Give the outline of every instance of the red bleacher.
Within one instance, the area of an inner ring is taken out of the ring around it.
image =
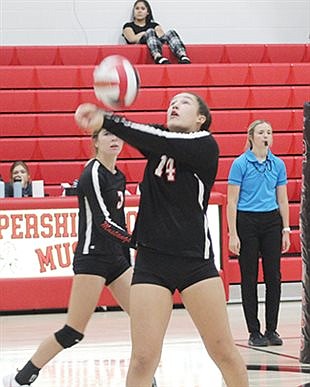
[[[62,137],[60,142],[58,138],[52,137],[48,138],[44,137],[18,138],[3,138],[0,143],[0,152],[2,161],[13,160],[17,153],[21,159],[27,161],[35,160],[33,161],[66,160],[84,160],[88,158],[91,153],[91,140],[87,137],[80,137],[76,138],[68,137]],[[302,133],[275,133],[273,151],[279,155],[300,155],[302,152]],[[234,156],[238,153],[242,153],[245,146],[244,134],[227,134],[213,134],[218,143],[220,148],[220,153],[222,157]],[[130,159],[134,158],[138,159],[142,157],[141,153],[137,150],[126,143],[119,157],[121,159]]]
[[[49,194],[49,187],[53,185],[53,191],[60,193],[61,189],[60,182],[71,182],[80,175],[86,161],[74,161],[46,161],[28,162],[32,175],[36,179],[43,179],[45,183],[45,190]],[[299,192],[302,168],[302,156],[285,156],[282,157],[285,162],[289,179],[289,185],[291,194],[290,201],[298,201],[300,197],[300,192]],[[136,184],[141,181],[143,174],[145,163],[145,159],[118,160],[118,167],[127,173],[127,182]],[[219,161],[219,165],[216,182],[215,181],[214,191],[226,193],[228,175],[231,164],[234,159],[233,157],[221,157]],[[1,165],[3,171],[6,171],[6,175],[3,174],[4,178],[7,175],[11,162],[3,162]],[[56,189],[58,186],[58,191]]]
[[[97,103],[92,87],[94,67],[105,57],[112,54],[124,55],[135,64],[140,74],[142,88],[136,101],[128,110],[119,112],[134,121],[164,123],[169,99],[176,93],[186,90],[196,92],[206,100],[212,111],[213,121],[211,128],[220,147],[219,169],[213,191],[226,193],[228,172],[233,159],[243,151],[246,139],[246,128],[251,121],[260,118],[270,120],[274,130],[274,152],[282,157],[286,164],[288,176],[288,190],[291,214],[291,224],[294,228],[291,251],[283,258],[283,279],[287,281],[300,280],[299,206],[301,186],[302,156],[303,104],[310,99],[310,45],[304,44],[282,45],[188,45],[188,52],[194,64],[161,66],[154,65],[146,47],[138,45],[132,46],[54,46],[50,47],[36,46],[0,47],[0,152],[2,162],[0,172],[6,181],[9,176],[9,167],[16,158],[26,160],[30,167],[32,179],[44,179],[46,192],[51,195],[60,195],[62,182],[71,182],[80,175],[84,164],[91,154],[90,138],[74,124],[73,114],[77,106],[84,101]],[[144,171],[145,161],[138,151],[126,144],[117,165],[126,173],[129,192],[135,193]],[[239,273],[236,260],[231,258],[229,272],[230,282],[239,282]],[[175,64],[168,49],[164,46],[164,53]]]
[[[157,87],[185,87],[197,87],[212,85],[212,86],[267,85],[283,85],[287,84],[302,85],[308,85],[310,77],[310,69],[308,63],[279,63],[275,64],[247,63],[242,63],[229,66],[226,64],[193,64],[189,66],[180,67],[179,65],[161,66],[151,64],[147,66],[143,65],[136,65],[138,72],[141,67],[141,82],[144,87],[154,87],[154,72],[156,72],[156,83]],[[86,88],[92,88],[93,80],[93,73],[94,65],[82,66],[78,65],[62,66],[51,65],[33,66],[9,66],[0,66],[0,89],[51,89],[58,88],[63,89]],[[24,79],[24,82],[20,83],[20,79]]]
[[[187,87],[186,90],[198,94],[206,100],[211,109],[260,109],[267,108],[271,109],[278,108],[299,108],[306,101],[310,99],[310,93],[309,86],[269,86],[239,87]],[[7,90],[0,90],[0,111],[4,113],[10,113],[29,112],[33,113],[56,112],[67,112],[74,111],[79,104],[87,102],[94,103],[98,103],[92,89],[51,90],[40,89],[34,90],[30,89],[26,90]],[[176,94],[184,91],[184,87],[169,87],[165,88],[142,88],[136,100],[133,105],[125,109],[125,111],[131,110],[140,111],[162,111],[166,109],[171,98]]]
[[[6,113],[0,114],[0,134],[1,138],[26,137],[35,137],[40,136],[44,137],[55,136],[88,136],[88,134],[81,130],[76,126],[72,112],[70,113],[42,113],[38,114],[30,113],[20,113],[16,114]],[[212,112],[212,133],[242,133],[244,136],[244,131],[250,121],[263,117],[272,123],[274,132],[294,132],[302,131],[303,123],[303,114],[302,109],[274,109],[270,110],[264,109],[257,110],[251,109],[245,110],[220,110]],[[153,122],[164,124],[166,116],[166,112],[126,112],[125,116],[129,119],[142,123]]]
[[[111,45],[109,46],[6,46],[1,48],[0,55],[0,65],[91,65],[98,64],[105,56],[118,54],[126,56],[133,64],[152,64],[153,62],[146,45]],[[284,63],[305,63],[310,62],[310,46],[307,44],[230,44],[221,45],[216,44],[212,45],[187,45],[187,50],[189,55],[194,63]],[[176,59],[171,54],[167,47],[164,47],[163,54],[175,63]]]

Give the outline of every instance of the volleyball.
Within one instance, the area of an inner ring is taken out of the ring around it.
[[[138,94],[140,81],[138,72],[128,59],[119,55],[112,55],[105,58],[95,69],[93,74],[94,80],[94,91],[96,96],[103,104],[112,109],[122,109],[130,106],[135,100]]]

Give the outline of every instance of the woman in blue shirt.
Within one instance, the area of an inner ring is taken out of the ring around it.
[[[256,120],[248,127],[248,141],[249,149],[235,159],[231,167],[228,179],[228,198],[227,215],[229,231],[229,248],[232,253],[238,256],[241,275],[241,285],[242,303],[248,330],[250,334],[248,344],[252,346],[282,345],[283,342],[276,330],[277,328],[281,288],[281,280],[280,265],[281,253],[287,252],[290,246],[289,209],[287,193],[287,176],[284,162],[273,154],[269,148],[272,144],[272,128],[269,122],[262,120]],[[258,312],[257,284],[258,280],[258,261],[261,255],[266,291],[266,330],[264,336],[261,332],[259,320],[257,316]]]

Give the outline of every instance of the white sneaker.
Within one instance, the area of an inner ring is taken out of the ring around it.
[[[13,374],[5,375],[2,380],[3,386],[4,387],[17,387],[21,386],[15,379],[16,373],[11,373]],[[27,385],[22,385],[25,386]]]

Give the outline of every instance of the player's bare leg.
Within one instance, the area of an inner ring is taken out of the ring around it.
[[[163,340],[171,314],[173,305],[173,299],[170,291],[164,287],[148,284],[136,284],[131,287],[130,309],[131,317],[131,326],[132,348],[131,358],[126,383],[126,387],[151,387],[154,374],[159,362],[162,350]],[[144,343],[148,343],[147,347]]]
[[[27,385],[33,382],[39,374],[40,369],[64,349],[78,343],[83,337],[86,326],[96,306],[104,284],[103,278],[99,276],[82,274],[74,276],[72,286],[70,299],[67,318],[65,326],[55,333],[47,337],[40,345],[28,363],[15,375],[7,375],[8,384],[3,380],[4,386],[14,386]],[[57,335],[58,340],[55,339]],[[63,342],[61,345],[59,341]]]
[[[225,299],[225,295],[222,280],[218,277],[201,281],[187,288],[181,293],[184,305],[190,314],[201,336],[205,346],[209,354],[221,371],[224,379],[228,387],[248,387],[248,378],[245,364],[234,342],[229,325]]]

